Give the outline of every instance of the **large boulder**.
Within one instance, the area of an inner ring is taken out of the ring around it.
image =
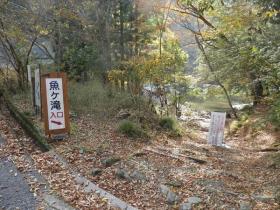
[[[130,176],[129,176],[128,172],[123,169],[118,168],[116,171],[116,176],[121,179],[123,179],[130,180]]]
[[[126,119],[131,116],[131,113],[127,110],[121,109],[117,115],[116,118],[122,120]]]

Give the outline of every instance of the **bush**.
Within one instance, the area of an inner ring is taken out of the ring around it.
[[[145,131],[141,129],[142,128],[131,121],[125,120],[121,122],[118,127],[118,131],[121,133],[126,135],[130,137],[148,137],[148,136]]]
[[[130,110],[134,113],[142,111],[150,115],[149,110],[150,110],[144,98],[140,97],[132,96],[128,93],[123,91],[118,92],[110,89],[109,87],[104,86],[99,80],[95,80],[84,83],[71,82],[70,86],[70,92],[69,96],[70,100],[71,110],[79,114],[91,114],[98,118],[112,118],[116,116],[121,109],[125,109]]]
[[[280,126],[280,99],[278,99],[272,106],[269,116],[270,121],[274,124],[278,126]]]
[[[176,122],[173,118],[169,117],[165,117],[160,120],[159,125],[163,128],[169,131],[169,136],[172,137],[180,137],[182,136],[181,131],[178,127]]]
[[[159,123],[162,128],[169,130],[175,130],[176,128],[176,123],[174,119],[170,117],[165,117],[161,119]]]
[[[129,95],[124,93],[119,93],[115,92],[111,93],[110,92],[109,88],[103,86],[101,82],[96,80],[84,83],[71,82],[70,86],[70,92],[69,96],[70,100],[71,110],[79,114],[92,114],[96,117],[104,118],[105,116],[110,118],[115,116],[118,112],[120,108],[125,106],[127,107],[132,106],[133,101]]]

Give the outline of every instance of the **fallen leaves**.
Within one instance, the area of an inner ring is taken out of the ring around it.
[[[82,190],[71,175],[70,171],[62,165],[50,155],[47,153],[43,153],[36,148],[30,138],[26,137],[22,130],[20,134],[20,140],[11,127],[15,126],[19,131],[20,129],[16,123],[11,118],[1,119],[0,117],[0,133],[4,133],[3,137],[6,141],[4,145],[1,146],[1,158],[4,157],[10,158],[21,172],[27,172],[36,169],[46,180],[51,190],[58,195],[75,208],[83,210],[93,209],[112,209],[106,201],[98,197],[96,193],[87,193]],[[30,187],[30,191],[34,194],[35,197],[42,195],[40,190],[42,185],[35,177],[27,176],[26,178]],[[40,205],[39,209],[44,209]],[[28,159],[32,157],[32,161]]]

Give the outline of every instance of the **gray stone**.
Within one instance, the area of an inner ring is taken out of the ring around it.
[[[102,173],[102,169],[96,168],[94,170],[93,168],[91,175],[94,176],[100,175]]]
[[[145,176],[146,175],[138,171],[134,171],[130,176],[132,176],[130,177],[136,180],[143,181],[147,180],[147,177]]]
[[[101,161],[101,162],[104,166],[109,167],[116,163],[120,161],[121,159],[117,157],[110,157],[110,158],[102,160]]]
[[[44,196],[43,194],[43,199],[49,209],[60,209],[75,210],[75,209],[66,203],[55,196],[46,194]]]
[[[130,111],[125,110],[120,110],[120,111],[117,115],[116,117],[119,119],[123,119],[121,120],[126,119],[131,115],[129,112]]]
[[[209,179],[201,179],[197,181],[197,185],[198,184],[202,186],[209,187],[218,188],[220,189],[224,187],[224,183],[222,181]]]
[[[253,198],[258,201],[263,202],[269,202],[275,199],[276,198],[271,196],[265,195],[253,195]]]
[[[168,196],[166,195],[168,194],[170,190],[167,186],[163,185],[160,185],[160,191],[164,196]]]
[[[121,179],[128,179],[129,181],[130,177],[129,174],[124,170],[119,168],[118,170],[117,168],[116,175],[117,177]]]
[[[241,202],[240,205],[240,210],[251,210],[252,208],[251,204],[248,202]]]
[[[179,210],[191,210],[192,209],[192,205],[189,203],[184,203],[180,205]]]
[[[210,194],[212,194],[213,192],[213,194],[217,193],[224,192],[224,183],[222,181],[209,179],[201,179],[195,182],[197,183],[197,184],[202,186],[204,187],[206,192]]]
[[[169,186],[176,187],[178,188],[182,186],[183,182],[182,184],[182,181],[178,180],[174,180],[164,183]]]
[[[179,201],[179,197],[174,193],[175,192],[169,191],[167,195],[167,202],[169,205],[173,205]]]
[[[193,204],[198,204],[202,202],[202,200],[198,197],[192,197],[188,198],[188,203]]]

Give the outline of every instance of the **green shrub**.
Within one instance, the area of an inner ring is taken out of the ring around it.
[[[144,130],[139,126],[133,122],[131,121],[125,120],[121,122],[118,127],[118,131],[121,133],[126,135],[130,137],[146,137],[148,136]]]
[[[280,126],[280,99],[278,99],[272,106],[271,110],[269,114],[269,118],[272,123],[278,126]]]
[[[118,92],[113,90],[108,87],[103,85],[99,80],[95,80],[84,83],[71,82],[69,86],[70,90],[69,94],[71,110],[79,114],[91,114],[98,118],[112,118],[116,116],[121,109],[127,109],[133,112],[145,111],[147,113],[149,110],[148,104],[144,98],[140,97],[132,96],[128,93],[123,91]]]
[[[170,137],[181,137],[182,135],[182,131],[179,129],[175,119],[174,119],[170,117],[165,117],[161,119],[159,123],[160,126],[165,129],[168,130],[168,133]]]
[[[176,128],[176,123],[174,119],[170,117],[165,117],[161,119],[159,123],[162,128],[169,130],[175,130]]]

